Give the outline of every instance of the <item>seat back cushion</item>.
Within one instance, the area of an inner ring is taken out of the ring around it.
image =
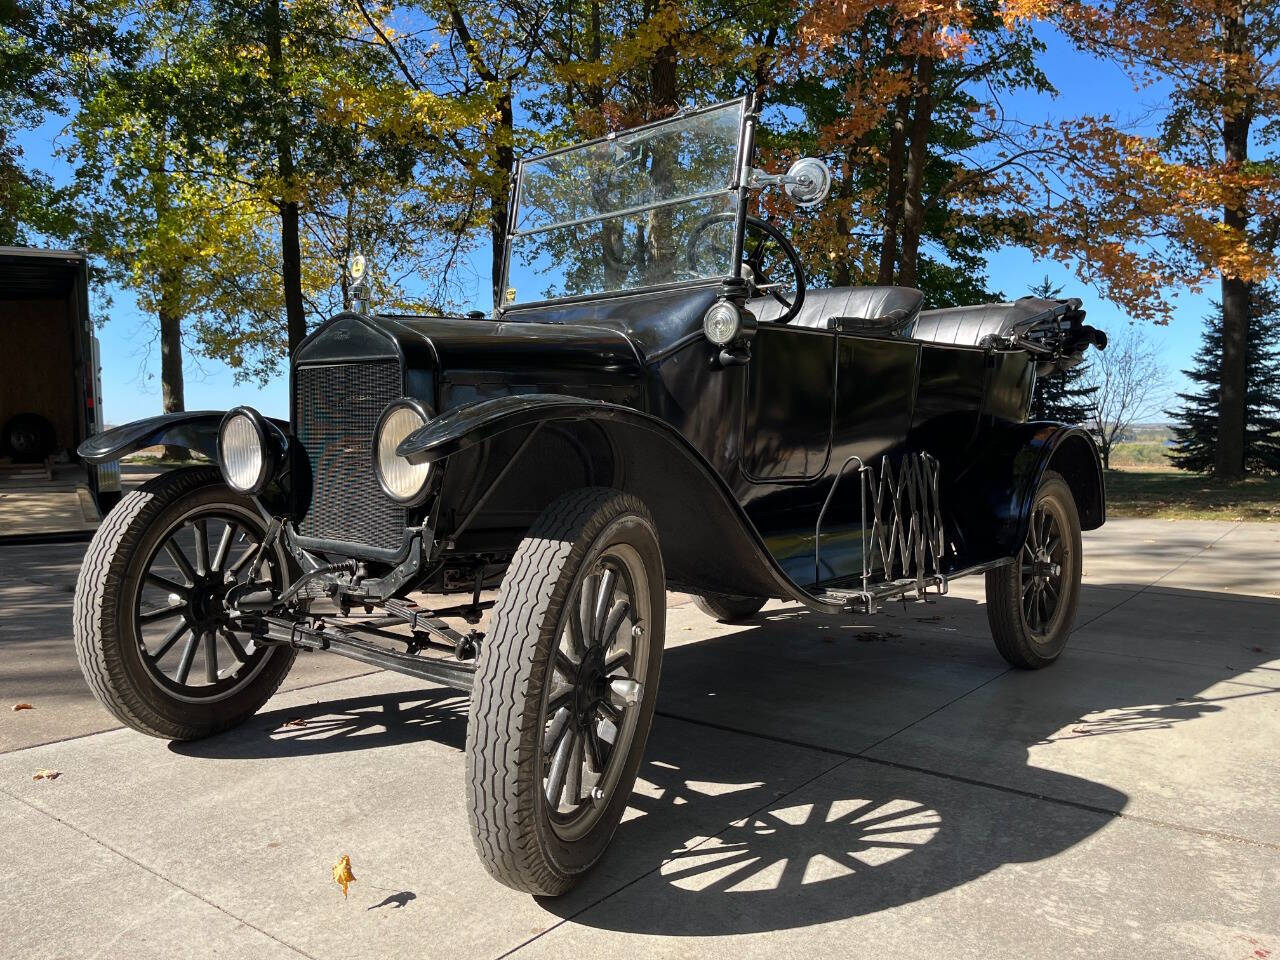
[[[913,328],[908,328],[908,335],[915,339],[945,344],[979,346],[986,337],[1004,337],[1010,335],[1017,324],[1060,308],[1060,301],[1026,297],[1011,303],[997,303],[935,309],[920,312]]]
[[[908,327],[920,309],[924,296],[918,289],[895,286],[869,286],[865,287],[843,287],[808,290],[798,315],[790,321],[790,326],[826,329],[833,329],[833,319],[844,317],[871,319],[883,318],[896,311],[901,311],[902,323]],[[773,322],[787,310],[773,298],[767,296],[750,300],[747,305],[759,322]]]

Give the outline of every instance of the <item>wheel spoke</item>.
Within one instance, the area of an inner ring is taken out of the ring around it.
[[[589,723],[586,728],[586,735],[588,754],[596,773],[603,776],[607,759],[607,755],[594,723]]]
[[[161,587],[171,592],[185,597],[189,591],[189,586],[177,583],[177,582],[148,569],[145,578],[148,582]]]
[[[617,723],[621,722],[624,712],[607,698],[598,702],[598,710],[604,717]]]
[[[554,669],[567,679],[571,680],[576,676],[578,664],[574,661],[572,657],[561,648],[556,648],[554,660]]]
[[[190,562],[175,539],[171,537],[164,543],[164,548],[189,583],[194,584],[196,577],[196,573]]]
[[[224,565],[235,535],[238,531],[238,524],[229,521],[217,547],[212,563],[211,572],[220,572]]]
[[[546,795],[553,808],[557,808],[564,789],[571,757],[577,736],[571,725],[567,725],[564,733],[555,750],[548,779]]]
[[[1057,584],[1052,578],[1044,586],[1044,591],[1051,613],[1056,607],[1059,595]]]
[[[208,547],[207,525],[205,518],[198,518],[192,522],[196,542],[198,571],[202,574],[207,574],[210,570],[210,561]]]
[[[184,648],[175,678],[179,684],[185,684],[189,675],[194,657],[201,637],[192,631],[191,637]]]
[[[227,645],[239,662],[243,664],[248,662],[248,655],[244,648],[236,637],[233,632],[228,629],[224,628],[220,631]]]
[[[186,609],[185,603],[155,608],[147,611],[139,611],[138,620],[140,624],[147,624],[165,620],[183,614]]]
[[[622,650],[616,652],[606,660],[604,670],[606,676],[621,668],[625,670],[629,673],[632,666],[632,656],[630,651]]]
[[[234,578],[248,561],[252,558],[258,547],[257,543],[251,541],[242,555],[228,568],[227,573],[230,577]]]
[[[616,602],[605,619],[601,634],[601,643],[607,650],[613,646],[614,641],[622,622],[631,611],[630,602],[624,599]]]
[[[594,605],[592,623],[592,634],[590,638],[592,645],[603,645],[607,636],[604,632],[617,581],[617,573],[613,568],[607,567],[601,576]]]
[[[179,624],[165,637],[160,646],[154,653],[148,654],[152,661],[158,663],[173,646],[190,628],[189,624],[185,620]]]
[[[552,716],[560,710],[570,705],[575,695],[575,690],[574,686],[570,684],[566,684],[557,689],[553,690],[550,695],[546,711],[548,716]]]
[[[205,678],[208,683],[216,683],[218,679],[217,650],[217,637],[215,632],[211,630],[205,634],[204,642],[205,662]]]
[[[585,737],[575,730],[566,781],[565,790],[570,804],[575,807],[582,801],[582,787],[585,762]]]
[[[543,749],[544,757],[549,757],[554,753],[567,733],[572,717],[571,711],[562,710],[553,715],[544,734]]]
[[[578,607],[576,620],[577,632],[575,642],[580,639],[581,647],[575,649],[575,652],[584,653],[593,642],[595,598],[600,577],[594,574],[589,574],[583,578],[578,601]]]

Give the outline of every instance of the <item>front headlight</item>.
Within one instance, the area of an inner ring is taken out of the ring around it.
[[[259,413],[251,408],[240,407],[232,410],[223,418],[218,435],[218,459],[223,478],[232,489],[241,494],[257,494],[265,487],[269,479],[273,458],[266,431],[266,425]]]
[[[714,345],[722,347],[729,345],[738,337],[742,327],[742,317],[737,308],[729,301],[721,300],[711,306],[704,316],[704,334]]]
[[[381,415],[375,432],[374,447],[375,470],[381,487],[388,496],[400,503],[410,504],[420,499],[425,491],[430,472],[430,463],[413,465],[395,452],[399,444],[413,432],[426,424],[428,419],[425,410],[415,400],[401,399],[390,404]]]

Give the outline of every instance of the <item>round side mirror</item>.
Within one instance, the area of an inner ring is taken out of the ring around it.
[[[832,180],[830,169],[824,161],[811,157],[805,157],[794,162],[789,169],[785,183],[785,190],[789,197],[801,207],[810,207],[816,205],[826,198],[831,188]]]

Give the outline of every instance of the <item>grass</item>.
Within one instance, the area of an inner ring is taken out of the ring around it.
[[[1163,519],[1264,520],[1280,522],[1280,478],[1258,478],[1229,483],[1220,482],[1208,477],[1176,470],[1160,469],[1144,464],[1134,468],[1108,470],[1105,476],[1109,517],[1139,517]]]

